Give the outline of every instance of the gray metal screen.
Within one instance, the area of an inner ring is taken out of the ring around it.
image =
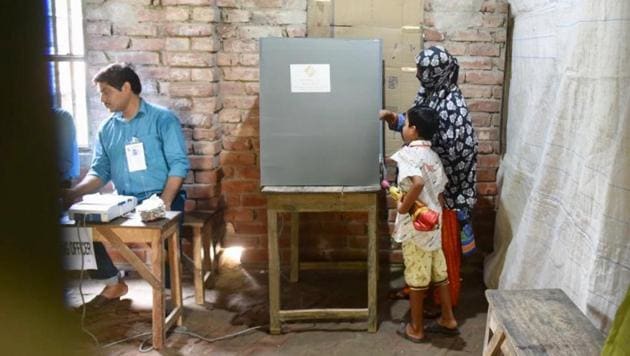
[[[263,38],[260,42],[260,92],[261,186],[366,186],[379,184],[379,165],[382,149],[382,126],[378,119],[378,112],[382,105],[382,57],[380,40],[329,39],[325,38],[302,39],[280,38]]]

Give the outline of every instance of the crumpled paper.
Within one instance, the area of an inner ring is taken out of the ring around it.
[[[136,212],[140,214],[141,220],[146,222],[149,221],[153,221],[165,217],[166,210],[165,205],[161,198],[154,194],[152,196],[144,200],[141,204],[136,207]]]

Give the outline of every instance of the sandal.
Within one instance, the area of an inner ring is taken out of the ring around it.
[[[457,327],[453,328],[448,328],[439,324],[437,321],[433,321],[429,323],[424,327],[424,331],[428,333],[443,334],[443,335],[454,336],[459,335],[460,333],[459,329]]]
[[[399,328],[396,331],[397,334],[402,337],[414,343],[427,343],[428,341],[428,336],[427,338],[426,334],[424,338],[418,338],[411,336],[407,333],[407,327],[408,323],[401,323]]]

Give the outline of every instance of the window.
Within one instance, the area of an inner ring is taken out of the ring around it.
[[[88,128],[86,90],[86,73],[85,52],[83,30],[83,17],[81,0],[45,0],[46,5],[48,44],[46,53],[49,63],[49,83],[54,105],[63,108],[73,115],[76,128],[78,145],[84,147],[88,145]]]

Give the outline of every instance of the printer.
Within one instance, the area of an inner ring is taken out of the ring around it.
[[[99,193],[95,194],[84,195],[81,202],[73,204],[68,211],[69,218],[79,223],[87,222],[94,223],[101,223],[108,222],[133,210],[137,204],[137,199],[132,196],[128,196],[112,194],[102,194]]]

